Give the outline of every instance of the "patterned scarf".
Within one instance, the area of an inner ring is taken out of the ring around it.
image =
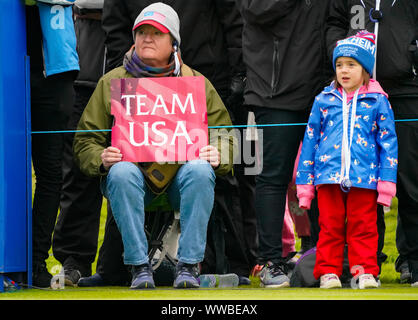
[[[146,65],[138,56],[135,50],[134,46],[124,55],[123,65],[127,71],[137,78],[150,77],[169,77],[175,75],[175,76],[179,75],[180,67],[182,63],[179,52],[177,51],[172,54],[170,58],[169,64],[164,67],[157,68]]]

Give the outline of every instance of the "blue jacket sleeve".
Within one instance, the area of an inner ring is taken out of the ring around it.
[[[318,147],[320,139],[321,125],[322,118],[319,108],[319,104],[316,98],[311,111],[311,112],[304,136],[302,148],[299,162],[296,177],[296,184],[314,184],[314,173],[315,159],[316,151]]]
[[[376,139],[379,150],[379,176],[380,180],[396,183],[398,160],[398,143],[395,128],[395,124],[393,111],[387,98],[383,95],[381,95],[379,103],[377,124],[378,130]]]

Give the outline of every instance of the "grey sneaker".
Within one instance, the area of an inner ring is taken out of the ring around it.
[[[273,263],[269,261],[263,268],[260,273],[260,281],[261,279],[260,286],[262,287],[271,288],[275,288],[290,287],[290,281],[288,277],[285,272],[285,266],[279,264]]]
[[[231,287],[235,287],[239,285],[239,276],[233,273],[229,273],[231,274],[204,274],[199,276],[200,287],[209,288],[213,288],[217,287],[220,288]]]
[[[150,264],[142,264],[144,265],[132,266],[131,270],[132,276],[131,290],[132,289],[155,289],[155,284],[153,278],[153,272],[152,268]]]
[[[187,288],[199,288],[199,284],[198,280],[199,272],[198,264],[188,264],[180,262],[179,261],[176,267],[175,278],[174,282],[173,287],[178,289]]]

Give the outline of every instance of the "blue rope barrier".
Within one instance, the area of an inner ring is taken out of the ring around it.
[[[219,129],[226,128],[224,129],[236,128],[240,128],[263,127],[267,127],[290,126],[305,126],[308,124],[306,123],[286,123],[282,124],[278,124],[246,125],[242,125],[220,126],[209,126],[208,129]],[[98,130],[73,130],[51,131],[32,131],[31,134],[44,134],[65,133],[78,133],[101,132],[110,132],[113,130],[111,129],[102,129]],[[395,120],[395,122],[418,122],[418,119],[398,119],[400,120]]]

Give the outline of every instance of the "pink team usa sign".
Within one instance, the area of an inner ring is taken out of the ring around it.
[[[205,88],[204,77],[193,77],[137,78],[111,80],[111,112],[115,120],[112,129],[112,146],[119,148],[123,156],[122,160],[132,162],[180,162],[198,159],[200,149],[208,144],[208,130]]]

